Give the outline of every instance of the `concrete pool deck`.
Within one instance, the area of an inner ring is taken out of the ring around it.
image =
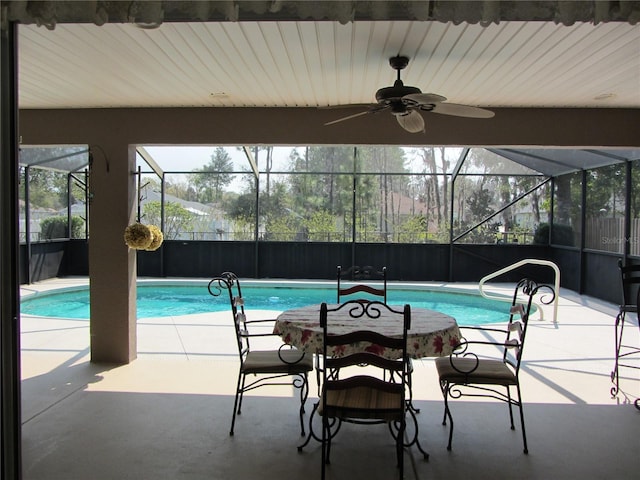
[[[23,447],[24,479],[199,479],[302,478],[319,476],[319,445],[310,444],[300,455],[295,448],[300,441],[294,394],[286,387],[259,389],[248,395],[233,438],[228,435],[238,364],[233,329],[228,312],[143,319],[138,320],[138,359],[124,366],[93,364],[89,361],[89,321],[21,316]],[[561,289],[557,324],[545,306],[545,320],[531,320],[521,377],[530,454],[522,455],[520,431],[510,431],[506,406],[495,401],[454,401],[452,407],[456,425],[452,452],[445,450],[447,429],[441,425],[442,402],[432,358],[415,362],[413,396],[422,411],[418,417],[421,442],[432,455],[427,463],[412,449],[406,450],[405,478],[541,478],[621,479],[636,478],[640,465],[637,448],[640,431],[640,412],[629,403],[640,395],[640,370],[622,369],[621,393],[613,399],[610,394],[614,347],[613,327],[617,306]],[[367,435],[373,427],[352,428],[343,431],[328,478],[394,478],[393,447],[386,435]],[[86,284],[87,278],[65,278],[24,286],[23,293]],[[637,326],[628,330],[630,343],[640,344]],[[308,412],[317,392],[312,379]],[[474,290],[477,284],[455,284],[455,288]],[[274,311],[259,311],[252,314],[272,318]],[[509,294],[512,286],[496,286],[499,291]]]

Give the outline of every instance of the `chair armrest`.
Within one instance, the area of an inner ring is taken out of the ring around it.
[[[473,373],[478,367],[480,363],[480,358],[478,353],[469,350],[469,346],[475,345],[500,347],[505,348],[516,348],[520,346],[520,342],[516,338],[508,340],[507,342],[488,341],[476,340],[468,341],[464,339],[460,342],[454,351],[449,356],[449,362],[452,368],[459,373],[466,375]],[[465,359],[464,362],[457,362],[456,359]]]
[[[278,349],[278,356],[280,360],[284,363],[293,365],[297,364],[302,361],[305,357],[305,352],[301,351],[299,357],[291,359],[285,357],[282,353],[283,350],[297,350],[292,345],[282,344]]]
[[[480,326],[459,326],[459,331],[469,330],[481,332],[494,332],[504,334],[506,334],[508,330],[506,328],[500,329],[501,328],[496,328]]]
[[[262,323],[275,322],[276,320],[275,318],[272,318],[268,319],[263,319],[245,320],[246,325],[247,324],[255,324]]]
[[[240,333],[239,331],[240,336],[245,338],[260,337],[271,337],[271,336],[275,337],[279,337],[279,335],[278,334],[270,333],[250,333],[246,330],[240,330]]]

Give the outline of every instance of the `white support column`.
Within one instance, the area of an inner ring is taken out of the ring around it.
[[[136,313],[136,251],[128,248],[124,241],[124,229],[135,220],[135,147],[113,141],[109,145],[89,145],[93,156],[89,184],[91,198],[89,212],[89,262],[91,315],[90,320],[91,344],[91,360],[95,362],[128,363],[137,357]]]

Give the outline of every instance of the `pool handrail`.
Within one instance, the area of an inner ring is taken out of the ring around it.
[[[518,268],[524,265],[531,264],[547,266],[551,267],[555,272],[555,297],[553,303],[554,308],[553,323],[557,325],[557,313],[559,296],[560,280],[560,271],[558,266],[553,262],[547,260],[537,259],[523,259],[488,275],[482,278],[479,283],[479,290],[481,295],[486,298],[489,299],[504,301],[510,301],[510,299],[495,295],[491,295],[484,292],[483,287],[484,283],[505,273]],[[540,319],[544,321],[544,315],[543,310],[539,305],[534,302],[540,314]]]

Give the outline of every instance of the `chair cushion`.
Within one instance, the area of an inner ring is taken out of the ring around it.
[[[323,393],[326,397],[326,407],[329,417],[365,419],[378,419],[386,421],[400,420],[404,415],[404,407],[400,393],[382,391],[374,388],[361,386],[347,389],[333,390],[328,390]],[[319,398],[318,414],[324,415],[323,398]]]
[[[468,374],[462,373],[458,371],[451,365],[451,359],[454,365],[463,372],[472,370],[476,364],[476,358],[450,357],[441,357],[436,359],[436,366],[438,374],[440,380],[450,383],[458,383],[462,384],[469,383],[484,384],[513,385],[517,385],[517,378],[512,368],[501,360],[485,359],[479,359],[478,367],[472,372]]]
[[[305,354],[298,350],[286,348],[281,350],[257,351],[250,351],[247,355],[241,369],[245,373],[301,373],[313,370],[312,355]]]

